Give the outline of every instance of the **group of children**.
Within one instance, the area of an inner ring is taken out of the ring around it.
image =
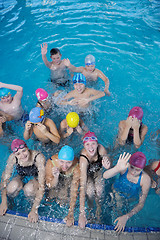
[[[76,112],[69,112],[66,117],[61,122],[58,130],[53,120],[47,116],[49,116],[48,110],[52,110],[48,94],[44,89],[40,88],[36,89],[36,94],[38,101],[35,107],[27,115],[23,110],[21,104],[21,100],[23,93],[23,88],[15,85],[0,83],[0,133],[3,138],[4,123],[11,120],[20,120],[24,123],[25,127],[23,136],[25,140],[31,139],[33,132],[37,139],[45,144],[49,142],[53,143],[53,147],[60,143],[61,139],[65,139],[76,131],[83,136],[83,149],[81,150],[79,160],[74,154],[74,150],[71,146],[72,142],[68,145],[63,146],[60,150],[46,161],[44,155],[38,151],[29,149],[25,141],[18,139],[14,139],[11,145],[12,153],[8,159],[6,168],[2,176],[1,186],[2,194],[1,193],[2,201],[0,207],[0,215],[4,215],[8,209],[7,200],[7,196],[15,197],[23,189],[25,195],[34,199],[32,208],[28,216],[29,221],[34,222],[38,221],[38,208],[45,192],[46,200],[54,198],[59,202],[67,200],[69,190],[70,204],[68,214],[65,220],[68,226],[74,225],[74,209],[79,191],[80,192],[79,205],[80,203],[79,216],[79,227],[84,228],[87,222],[85,203],[85,197],[87,194],[88,208],[92,210],[94,195],[97,207],[96,216],[99,217],[101,213],[101,197],[104,190],[104,179],[108,179],[120,173],[120,175],[113,185],[113,189],[114,197],[118,199],[123,198],[124,200],[139,198],[138,204],[129,212],[119,217],[115,221],[116,225],[114,229],[118,232],[124,231],[127,220],[143,208],[150,186],[155,187],[158,194],[159,179],[160,175],[160,161],[155,161],[151,165],[146,167],[146,156],[141,152],[135,152],[134,154],[124,153],[120,155],[116,165],[112,167],[112,162],[105,147],[98,143],[98,139],[95,133],[90,131],[83,121]],[[68,68],[71,73],[79,72],[74,75],[72,80],[74,89],[59,100],[59,105],[77,105],[83,108],[88,106],[91,101],[109,95],[109,80],[101,71],[95,68],[95,57],[89,54],[85,59],[85,67],[76,67],[72,65],[68,59],[61,60],[61,54],[59,49],[51,49],[50,53],[52,61],[48,61],[46,56],[48,47],[45,42],[41,47],[42,58],[45,64],[51,71],[51,78],[54,85],[67,88],[67,86],[71,84],[66,71]],[[142,123],[143,111],[141,107],[132,107],[126,120],[120,121],[116,147],[128,143],[133,143],[137,149],[142,145],[148,130],[147,126]],[[105,87],[104,91],[100,91],[90,88],[86,88],[86,81],[96,81],[99,77],[105,82]],[[12,96],[9,90],[15,90],[16,94]],[[153,181],[153,172],[156,174],[157,178]],[[17,168],[11,180],[10,179],[14,171],[14,166]],[[102,168],[106,169],[102,177]],[[54,93],[55,96],[60,93]]]

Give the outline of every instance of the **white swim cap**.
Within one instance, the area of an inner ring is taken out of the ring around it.
[[[92,55],[90,54],[86,56],[85,61],[85,65],[95,65],[95,57]]]

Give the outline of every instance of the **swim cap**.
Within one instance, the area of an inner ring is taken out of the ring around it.
[[[10,93],[10,89],[4,88],[0,88],[0,98],[2,98],[9,95]]]
[[[23,148],[28,146],[26,144],[23,140],[19,139],[14,139],[12,142],[11,146],[11,150],[14,152],[16,152],[20,149],[24,149]]]
[[[73,79],[73,84],[80,83],[82,83],[86,85],[86,79],[84,75],[80,73],[76,73],[78,74],[74,75],[72,81]]]
[[[88,131],[84,136],[83,138],[83,142],[84,144],[89,141],[94,141],[98,142],[97,138],[94,132],[92,132]]]
[[[141,107],[135,106],[137,107],[133,107],[130,111],[128,117],[131,116],[137,118],[138,120],[142,120],[143,116],[143,111]]]
[[[74,153],[73,148],[67,145],[64,145],[66,146],[62,147],[58,154],[58,159],[68,161],[73,161],[74,159]]]
[[[75,112],[71,112],[67,114],[66,118],[68,126],[72,128],[76,128],[78,126],[79,122],[79,115]]]
[[[36,107],[32,109],[29,114],[29,121],[33,123],[37,123],[42,122],[42,120],[46,117],[44,116],[44,112],[40,107]]]
[[[129,160],[129,163],[134,166],[138,168],[143,169],[145,167],[146,163],[146,156],[141,152],[137,152],[133,154],[132,155]]]
[[[90,54],[86,56],[85,61],[85,65],[95,65],[95,57],[92,55]]]
[[[38,100],[43,101],[47,99],[48,98],[48,94],[44,89],[40,88],[38,88],[35,92],[36,94],[36,98],[37,96]]]

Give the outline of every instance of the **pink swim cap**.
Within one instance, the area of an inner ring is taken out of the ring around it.
[[[146,163],[146,156],[141,152],[137,152],[133,154],[132,155],[130,158],[129,163],[134,166],[138,168],[143,169],[145,167]]]
[[[88,131],[84,136],[83,138],[83,142],[84,144],[89,141],[96,141],[97,142],[98,141],[96,136],[94,132],[92,132]]]
[[[130,111],[128,116],[131,116],[137,118],[138,120],[142,120],[143,116],[143,111],[141,107],[135,106],[137,107],[133,107]]]
[[[48,98],[48,94],[44,89],[40,88],[38,88],[35,93],[36,93],[36,98],[37,96],[38,100],[43,101],[47,99]]]
[[[11,148],[13,152],[17,152],[18,150],[28,146],[26,144],[23,140],[19,139],[15,139],[12,141]]]

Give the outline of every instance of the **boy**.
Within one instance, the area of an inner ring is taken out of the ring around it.
[[[53,60],[50,62],[48,61],[46,56],[47,52],[48,45],[45,43],[44,42],[41,46],[41,52],[43,61],[47,67],[51,70],[51,81],[55,83],[60,86],[67,86],[69,82],[69,78],[66,67],[64,60],[61,60],[61,58],[62,54],[61,54],[59,49],[55,48],[52,48],[50,51],[50,58]]]
[[[69,60],[69,59],[64,60],[64,62],[72,72],[80,72],[85,76],[87,80],[92,81],[97,81],[98,78],[101,78],[105,83],[105,87],[104,91],[108,96],[110,95],[109,88],[109,80],[100,70],[95,68],[95,57],[92,55],[90,54],[86,56],[85,61],[85,67],[76,67],[72,65],[71,64]]]
[[[23,93],[23,88],[20,86],[9,84],[7,84],[0,82],[0,100],[1,98],[0,105],[0,135],[4,134],[3,133],[2,125],[7,121],[16,120],[20,120],[22,117],[24,111],[23,110],[21,104],[21,100]],[[12,97],[10,93],[10,90],[15,90],[16,92],[16,94]]]
[[[47,118],[45,118],[44,113],[44,112],[41,108],[37,107],[36,107],[32,109],[29,115],[29,122],[28,120],[25,126],[24,137],[24,139],[28,140],[32,136],[33,132],[39,140],[45,143],[47,143],[50,141],[51,141],[57,144],[60,142],[60,137],[57,129],[55,124],[51,119]]]
[[[77,73],[73,78],[74,90],[68,93],[63,99],[60,103],[60,104],[65,105],[77,105],[80,107],[88,107],[90,102],[97,99],[102,97],[105,96],[105,93],[101,91],[96,90],[91,88],[86,88],[86,79],[84,75],[80,73]]]

